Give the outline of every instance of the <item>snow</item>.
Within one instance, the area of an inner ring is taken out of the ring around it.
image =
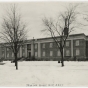
[[[0,65],[0,87],[6,87],[10,86],[15,87],[19,87],[34,86],[34,85],[37,86],[65,86],[86,86],[84,87],[88,86],[88,62],[76,62],[72,61],[71,63],[71,61],[67,62],[66,61],[64,62],[65,66],[63,67],[61,67],[61,63],[59,63],[56,61],[28,61],[18,62],[18,69],[17,71],[14,65],[14,63],[12,63],[9,61],[5,61],[2,63],[6,63],[4,65]]]

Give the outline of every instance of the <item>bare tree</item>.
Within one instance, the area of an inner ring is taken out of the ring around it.
[[[3,19],[3,23],[2,26],[3,30],[0,32],[1,34],[0,39],[5,40],[3,41],[7,43],[4,45],[9,44],[9,49],[12,50],[12,51],[14,55],[15,61],[16,71],[18,69],[17,56],[19,49],[24,42],[24,41],[26,38],[26,33],[27,33],[25,29],[26,27],[26,25],[22,23],[22,19],[21,16],[18,11],[17,5],[13,4],[15,5],[12,5],[8,11],[6,13]]]
[[[48,19],[46,17],[43,19],[43,23],[45,26],[47,28],[41,31],[44,32],[46,31],[49,32],[52,38],[56,44],[58,48],[59,50],[60,48],[61,58],[62,68],[64,65],[64,61],[63,50],[65,46],[66,41],[69,35],[74,29],[76,26],[75,22],[76,24],[76,19],[78,12],[77,14],[76,9],[78,5],[72,6],[74,5],[69,5],[68,9],[67,7],[66,10],[64,12],[59,14],[58,19],[55,23],[54,19],[53,21],[52,18]]]

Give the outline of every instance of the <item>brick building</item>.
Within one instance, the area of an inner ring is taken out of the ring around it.
[[[30,58],[34,57],[38,60],[59,60],[61,56],[60,57],[60,52],[59,50],[54,42],[54,40],[50,37],[48,38],[33,39],[31,40],[25,40],[25,44],[21,46],[19,51],[18,54],[18,58],[21,57],[27,58],[26,57]],[[88,36],[86,36],[86,35],[82,33],[83,34],[77,34],[69,35],[69,36],[66,42],[64,50],[64,59],[66,60],[70,59],[68,60],[72,60],[76,59],[83,60],[87,59],[88,55]],[[6,46],[7,47],[3,47],[1,43],[0,46],[0,58],[5,58],[5,60],[9,60],[14,59],[14,56],[10,49],[8,48],[9,46],[7,43]],[[59,40],[59,37],[58,38]]]

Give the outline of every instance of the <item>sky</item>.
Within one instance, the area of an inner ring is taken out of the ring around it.
[[[49,18],[53,18],[53,19],[57,20],[57,18],[60,12],[64,11],[68,5],[70,2],[70,4],[74,4],[78,3],[82,4],[77,10],[80,12],[84,13],[84,11],[88,11],[88,3],[87,1],[83,2],[71,2],[67,1],[69,2],[62,1],[64,2],[58,1],[41,1],[43,2],[39,1],[30,2],[32,1],[27,2],[28,1],[24,2],[16,2],[17,5],[19,8],[19,13],[21,13],[23,21],[23,22],[27,24],[27,31],[28,29],[27,37],[28,35],[27,39],[32,39],[33,37],[36,38],[44,38],[48,36],[44,33],[40,31],[43,30],[45,27],[42,21],[43,18],[45,17]],[[15,2],[0,2],[0,26],[1,28],[2,21],[3,16],[6,15],[5,9],[9,7],[11,4],[15,3]],[[80,33],[86,33],[84,34],[88,35],[87,27],[83,28],[85,27],[81,28],[79,28],[73,31],[75,32],[73,32],[74,34],[77,33],[75,34]],[[79,16],[79,21],[84,23],[82,19],[83,16],[79,15],[78,18]],[[0,29],[0,31],[1,30],[3,29]]]

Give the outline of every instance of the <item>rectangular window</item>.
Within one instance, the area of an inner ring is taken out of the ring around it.
[[[14,57],[14,53],[12,51],[12,57]]]
[[[30,50],[31,50],[31,44],[27,44],[27,49]]]
[[[45,48],[45,44],[44,45],[43,43],[42,48]]]
[[[4,50],[3,46],[2,48],[1,48],[3,52]]]
[[[19,51],[17,54],[17,57],[19,57]],[[23,53],[23,57],[25,55],[24,51]]]
[[[4,52],[2,52],[2,57],[4,57]]]
[[[69,46],[69,42],[66,42],[66,46]]]
[[[50,51],[50,56],[53,56],[53,51]]]
[[[79,40],[76,40],[76,46],[79,46]]]
[[[57,56],[61,56],[60,50],[57,51]]]
[[[7,48],[7,51],[9,51],[9,48]]]
[[[66,56],[70,56],[70,51],[68,50],[66,50]]]
[[[35,52],[35,57],[37,57],[37,52]]]
[[[37,44],[35,44],[35,49],[37,49]]]
[[[76,55],[79,55],[80,54],[79,49],[76,49]]]
[[[9,57],[9,53],[7,53],[7,57]]]
[[[43,51],[43,56],[45,56],[45,51]]]
[[[22,56],[25,56],[25,52],[24,53],[23,51]],[[18,53],[17,55],[19,55]]]
[[[53,46],[53,43],[50,43],[50,48],[54,47]]]
[[[22,47],[22,56],[24,56],[25,48],[23,44]],[[18,54],[17,55],[18,57]]]
[[[25,49],[25,47],[23,45],[22,48],[23,52]]]

